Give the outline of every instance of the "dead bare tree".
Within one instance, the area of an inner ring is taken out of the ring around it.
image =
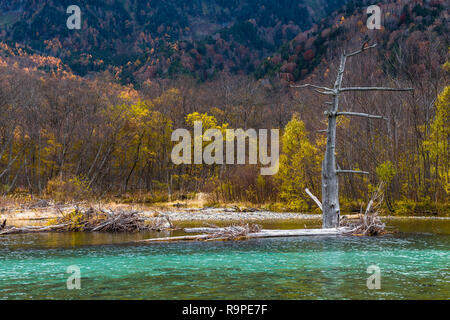
[[[345,52],[341,55],[338,73],[333,88],[324,87],[311,84],[295,85],[291,86],[295,88],[312,88],[317,92],[324,95],[332,96],[332,101],[327,103],[331,106],[324,114],[328,117],[327,142],[324,159],[322,163],[322,196],[323,228],[336,228],[339,226],[340,212],[338,183],[338,174],[352,173],[353,174],[369,174],[368,172],[351,170],[341,170],[337,165],[335,156],[336,136],[336,125],[338,116],[352,116],[363,117],[371,119],[384,119],[382,116],[363,113],[349,112],[338,112],[339,108],[339,99],[341,94],[347,92],[392,91],[412,91],[413,88],[366,87],[342,87],[342,83],[347,59],[363,52],[369,49],[376,47],[376,43],[367,47],[365,43],[360,50],[347,54]]]

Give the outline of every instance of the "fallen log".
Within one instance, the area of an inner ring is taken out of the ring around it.
[[[183,231],[187,233],[214,233],[218,231],[222,231],[226,229],[226,228],[205,227],[204,227],[200,227],[196,228],[184,228]]]
[[[40,227],[36,226],[20,227],[22,228],[16,227],[11,227],[4,230],[0,231],[0,235],[17,234],[26,233],[30,233],[49,232],[60,231],[66,228],[68,224],[57,224],[59,225],[44,226]]]
[[[305,236],[313,236],[334,235],[338,235],[342,234],[347,229],[341,228],[330,228],[328,229],[304,229],[282,230],[261,230],[261,232],[248,234],[252,238],[259,238],[278,237],[282,237]]]
[[[228,231],[230,227],[226,227],[222,228],[186,228],[183,230],[187,233],[205,232],[206,234],[187,236],[169,237],[140,240],[137,242],[162,242],[185,241],[212,241],[235,240],[242,240],[254,238],[290,237],[303,236],[318,236],[339,235],[344,234],[348,231],[347,228],[312,229],[293,229],[291,230],[263,229],[258,232],[256,232],[245,234],[241,234],[233,238],[221,236],[214,236],[224,234],[224,232]]]
[[[210,235],[208,234],[207,235],[203,235],[185,236],[169,237],[157,238],[147,239],[141,240],[136,241],[138,242],[161,242],[180,241],[192,241],[206,239],[210,238]]]

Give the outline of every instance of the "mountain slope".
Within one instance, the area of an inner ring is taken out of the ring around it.
[[[192,1],[174,0],[90,0],[78,1],[82,14],[82,27],[79,32],[66,29],[66,9],[73,1],[20,0],[16,1],[4,0],[0,6],[0,34],[2,39],[27,45],[40,52],[60,58],[79,74],[114,68],[124,82],[133,81],[136,75],[139,79],[157,76],[168,76],[181,73],[192,73],[204,79],[211,75],[216,71],[224,69],[234,72],[252,72],[259,64],[261,59],[273,53],[282,45],[293,38],[300,32],[311,28],[315,22],[342,6],[347,0],[320,1],[304,0],[196,0]]]
[[[357,46],[365,36],[379,43],[383,52],[388,54],[395,49],[397,43],[416,42],[423,38],[429,38],[442,48],[444,58],[449,41],[448,4],[445,0],[424,1],[390,0],[381,1],[383,29],[370,31],[366,27],[367,15],[364,10],[372,3],[367,0],[296,0],[196,0],[192,1],[174,0],[83,0],[78,2],[82,12],[82,27],[80,31],[67,30],[65,9],[74,2],[70,0],[55,1],[33,0],[4,0],[0,5],[0,38],[14,48],[18,44],[29,49],[24,52],[56,57],[76,74],[83,76],[89,73],[107,70],[121,83],[139,83],[147,79],[173,77],[182,74],[188,74],[202,80],[210,78],[223,71],[238,74],[253,74],[258,78],[276,77],[289,81],[296,81],[309,75],[323,62],[329,62],[327,57],[330,53],[346,47]]]
[[[448,14],[449,4],[445,0],[426,1],[411,1],[407,0],[393,1],[384,1],[380,4],[382,15],[382,30],[368,30],[366,23],[368,17],[365,10],[371,3],[370,1],[357,1],[353,0],[333,14],[326,17],[311,29],[300,33],[292,40],[287,42],[273,55],[262,62],[256,72],[258,78],[277,75],[288,81],[296,81],[311,73],[321,62],[330,63],[329,55],[336,55],[342,50],[355,48],[363,43],[364,39],[378,43],[378,49],[382,55],[390,55],[402,44],[409,46],[411,55],[415,56],[421,43],[438,47],[442,53],[439,63],[443,63],[449,42],[450,27]],[[415,64],[421,61],[410,61]],[[422,54],[423,59],[428,58]]]

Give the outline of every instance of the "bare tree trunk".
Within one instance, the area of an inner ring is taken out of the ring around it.
[[[332,116],[329,116],[328,123],[328,133],[326,150],[322,166],[322,200],[323,220],[322,224],[323,228],[336,228],[339,224],[340,208],[338,190],[338,178],[336,168],[335,151],[336,129],[336,115]]]
[[[336,142],[336,130],[337,114],[339,106],[339,90],[341,87],[346,60],[346,56],[342,54],[337,77],[334,86],[333,102],[328,113],[328,129],[326,150],[322,166],[322,195],[323,217],[322,228],[335,228],[339,226],[340,212],[338,181],[336,166],[335,152]]]
[[[125,180],[124,189],[124,193],[126,193],[128,189],[129,180],[130,180],[132,174],[136,167],[139,160],[140,150],[142,143],[142,141],[144,134],[143,132],[140,136],[138,145],[135,156],[134,161],[132,167],[127,176]]]
[[[365,42],[360,50],[348,54],[342,53],[339,68],[335,83],[333,88],[324,87],[311,84],[298,85],[291,87],[304,88],[312,88],[317,92],[324,95],[328,95],[333,97],[332,102],[328,102],[330,109],[325,113],[328,117],[327,142],[326,149],[322,166],[322,200],[323,222],[322,229],[333,228],[339,227],[340,213],[338,178],[338,173],[368,174],[368,172],[351,170],[342,170],[337,168],[335,148],[336,148],[336,129],[337,117],[342,115],[349,116],[365,117],[371,119],[386,119],[381,116],[355,112],[338,112],[340,94],[344,92],[355,92],[388,91],[396,92],[397,91],[410,91],[414,89],[410,88],[369,87],[354,87],[342,88],[342,81],[345,69],[347,58],[354,56],[363,52],[368,49],[374,48],[377,45],[367,46]]]

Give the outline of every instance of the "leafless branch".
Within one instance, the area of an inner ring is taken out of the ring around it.
[[[336,170],[336,173],[348,173],[363,174],[367,174],[368,176],[369,172],[364,171],[352,170]]]
[[[317,205],[320,209],[320,210],[324,210],[322,208],[322,204],[318,199],[317,197],[313,195],[311,191],[307,188],[305,188],[305,191],[312,199]]]
[[[317,89],[314,89],[315,92],[325,95],[335,95],[335,94],[334,92],[326,91],[321,91]]]
[[[332,89],[327,87],[319,86],[311,84],[305,84],[301,85],[291,85],[291,87],[296,88],[313,88],[328,91],[332,92],[334,90]]]
[[[375,44],[365,47],[364,48],[364,43],[361,49],[352,53],[348,54],[345,54],[346,57],[351,57],[361,53],[365,51],[376,47],[377,46],[376,42]]]
[[[372,115],[364,113],[350,112],[339,112],[335,115],[340,116],[351,116],[364,117],[374,119],[383,119],[387,120],[388,119],[378,115]]]
[[[341,92],[358,91],[412,91],[415,89],[411,88],[398,88],[380,87],[350,87],[346,88],[342,88],[338,90]]]

